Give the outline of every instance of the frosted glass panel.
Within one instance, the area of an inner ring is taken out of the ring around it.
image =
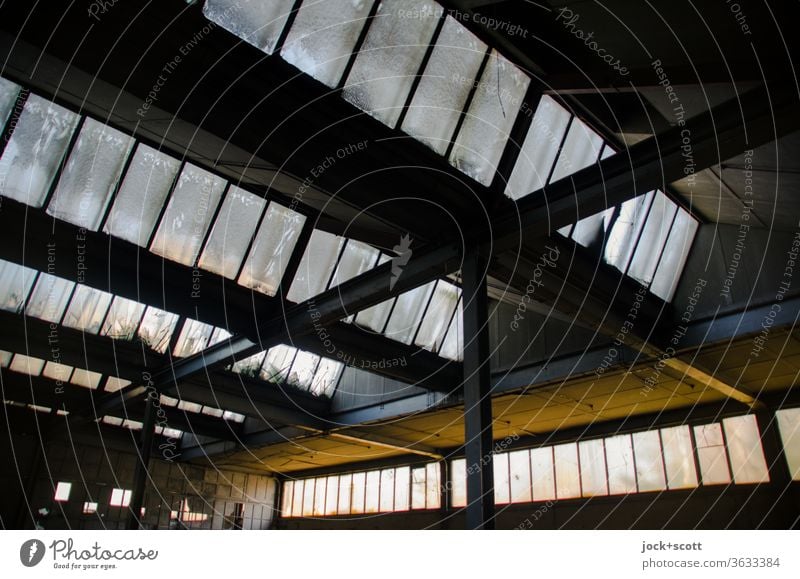
[[[134,144],[134,140],[129,136],[90,118],[86,118],[74,147],[70,153],[52,199],[47,209],[47,213],[55,217],[94,231],[98,228],[112,194],[120,177],[126,160]]]
[[[303,496],[303,503],[302,514],[305,516],[311,516],[313,513],[315,492],[315,487],[316,479],[309,479],[305,481]]]
[[[574,118],[560,153],[552,175],[551,182],[555,182],[562,178],[570,175],[596,162],[600,154],[603,143],[603,139],[578,119]]]
[[[73,373],[70,379],[70,383],[87,388],[93,389],[97,388],[102,378],[102,374],[95,372],[78,368],[76,368]]]
[[[193,165],[187,164],[181,174],[165,211],[151,248],[154,253],[189,266],[194,264],[208,228],[226,184],[225,180]]]
[[[29,294],[36,278],[37,271],[4,260],[0,260],[0,309],[16,313],[21,311],[25,301]]]
[[[0,162],[0,175],[4,176],[0,194],[35,207],[41,207],[50,188],[57,169],[65,154],[79,117],[66,109],[31,93],[27,100],[11,137],[7,143]]]
[[[637,493],[636,477],[631,438],[628,434],[604,439],[606,456],[610,494]]]
[[[131,381],[123,379],[117,377],[109,376],[106,381],[104,391],[111,393],[116,392],[127,386],[131,384]]]
[[[363,513],[365,505],[365,473],[354,473],[352,476],[351,513],[356,514]]]
[[[4,78],[0,78],[0,126],[4,126],[11,115],[16,103],[18,94],[21,88],[20,86]]]
[[[531,449],[530,453],[532,476],[532,495],[534,501],[552,500],[556,498],[555,487],[553,456],[553,451],[552,447]]]
[[[168,347],[178,319],[178,315],[152,307],[147,307],[145,313],[138,331],[138,335],[142,342],[150,348],[160,353],[164,353]]]
[[[336,87],[345,69],[370,10],[373,2],[368,0],[352,0],[345,2],[337,2],[312,0],[303,3],[293,23],[281,53],[282,58],[331,88]]]
[[[286,481],[283,485],[281,512],[282,516],[286,517],[291,516],[291,509],[293,496],[294,486],[294,481]]]
[[[776,417],[781,437],[783,443],[784,453],[793,480],[800,480],[800,408],[787,409],[776,411]]]
[[[15,372],[24,373],[33,376],[38,376],[42,371],[45,364],[45,361],[41,359],[20,354],[15,354],[13,359],[9,367],[9,369]]]
[[[726,484],[731,481],[722,431],[720,423],[694,427],[695,441],[701,473],[701,477],[703,485]]]
[[[294,0],[207,0],[203,8],[203,12],[206,17],[243,40],[270,54],[274,51],[279,38],[294,4]]]
[[[451,360],[460,361],[463,359],[463,300],[459,300],[458,306],[455,314],[451,321],[438,355]]]
[[[440,491],[441,487],[440,474],[440,468],[438,463],[428,463],[426,466],[426,507],[429,509],[440,508]]]
[[[288,383],[293,386],[306,390],[310,387],[318,364],[320,360],[320,357],[310,353],[298,351],[289,374]]]
[[[338,513],[342,514],[346,514],[350,513],[351,506],[352,486],[352,475],[348,474],[339,476]]]
[[[13,355],[11,352],[0,350],[0,367],[7,367],[9,364]]]
[[[326,478],[317,478],[315,481],[314,506],[313,511],[313,516],[323,516],[325,511],[326,489]]]
[[[282,345],[271,348],[268,352],[264,364],[261,371],[261,378],[267,381],[274,382],[282,382],[287,380],[297,349]]]
[[[380,483],[379,510],[382,512],[391,512],[394,508],[394,498],[395,470],[392,468],[380,471]]]
[[[330,283],[330,287],[335,287],[374,267],[378,258],[379,251],[369,245],[350,239],[352,240],[348,240],[336,270]]]
[[[293,495],[292,508],[292,516],[296,517],[301,516],[303,511],[302,506],[304,494],[304,481],[300,480],[301,481],[294,481]]]
[[[415,468],[411,472],[412,488],[411,509],[426,509],[426,468]],[[465,479],[464,463],[463,458],[452,462],[453,474],[452,473],[453,488],[453,506],[465,506],[465,490],[462,492],[458,489],[465,489]],[[457,465],[460,461],[462,471],[459,471]]]
[[[369,513],[374,513],[378,512],[379,506],[380,476],[380,471],[370,471],[366,473],[366,482],[365,503],[364,512]]]
[[[82,285],[78,285],[68,307],[62,325],[94,334],[98,333],[104,318],[113,298],[111,294]]]
[[[434,288],[435,281],[404,293],[399,296],[386,329],[385,335],[390,338],[404,343],[410,344],[419,325],[430,296]]]
[[[697,487],[697,478],[694,460],[694,455],[688,426],[678,426],[672,428],[662,429],[661,431],[664,459],[666,470],[668,488],[672,490],[676,489]]]
[[[737,417],[724,419],[723,424],[734,482],[738,484],[770,482],[766,461],[761,444],[758,426],[754,415],[746,415]]]
[[[698,222],[683,210],[679,209],[650,288],[651,292],[668,302],[672,300],[691,248],[698,226]]]
[[[410,498],[409,494],[410,490],[410,467],[400,467],[395,470],[395,486],[394,509],[396,511],[405,511],[410,509]]]
[[[402,129],[431,148],[438,153],[443,155],[448,147],[487,48],[486,45],[449,15],[437,39],[436,44],[412,99],[409,109],[403,121]]]
[[[649,431],[632,434],[636,463],[636,474],[639,492],[666,490],[666,485],[662,453],[661,443],[658,431]]]
[[[588,247],[594,245],[600,248],[604,237],[604,234],[615,209],[612,207],[605,211],[582,219],[575,224],[571,234],[572,239],[584,247]]]
[[[510,483],[511,489],[511,502],[529,502],[532,500],[531,489],[531,473],[530,454],[528,450],[509,452]]]
[[[439,350],[461,293],[458,287],[450,283],[440,280],[436,287],[418,333],[415,344],[426,349],[433,351]]]
[[[623,203],[620,207],[620,213],[611,227],[605,249],[605,261],[621,271],[625,272],[636,245],[637,240],[644,224],[651,201],[653,197],[653,191],[648,194],[631,199]]]
[[[347,80],[342,94],[345,99],[390,127],[395,127],[414,79],[418,73],[424,55],[427,50],[442,10],[437,4],[424,0],[393,0],[381,2]],[[408,17],[413,13],[418,17]]]
[[[114,298],[103,326],[101,333],[115,339],[132,340],[136,333],[137,329],[145,310],[145,305],[136,302],[128,299],[117,296]]]
[[[510,487],[509,460],[508,453],[493,454],[492,460],[494,479],[494,498],[495,504],[506,504],[511,502],[510,495]]]
[[[103,229],[107,233],[126,240],[142,247],[146,247],[164,203],[180,168],[180,164],[177,160],[140,143],[126,172]]]
[[[667,239],[677,206],[662,193],[657,190],[650,211],[628,271],[628,275],[646,285],[652,281],[661,251]]]
[[[388,317],[391,311],[391,307],[395,300],[390,299],[363,310],[358,313],[355,320],[356,324],[369,329],[375,332],[382,332]],[[391,259],[388,255],[382,254],[377,265],[381,265]]]
[[[231,279],[236,277],[266,203],[264,199],[232,185],[226,196],[199,261],[199,266],[210,271]]]
[[[41,374],[44,376],[60,382],[68,381],[73,370],[72,366],[62,364],[53,362],[47,362]]]
[[[582,491],[583,496],[588,497],[608,494],[606,469],[603,439],[597,440],[584,441],[579,444]]]
[[[291,256],[306,219],[303,215],[275,203],[270,203],[263,221],[260,227],[238,282],[243,285],[271,296],[276,295],[287,264]]]
[[[339,486],[339,476],[331,476],[327,478],[326,487],[325,509],[324,514],[327,515],[333,515],[337,514]]]
[[[487,186],[491,184],[514,122],[525,95],[530,79],[516,67],[496,51],[492,51],[482,75],[450,156],[450,163],[475,180]]]
[[[544,187],[555,160],[570,118],[571,114],[549,96],[544,95],[541,99],[506,188],[505,194],[512,199],[519,199]]]
[[[174,356],[179,357],[186,357],[197,353],[206,348],[209,339],[214,330],[214,327],[199,321],[191,319],[187,319],[184,323],[173,352]]]
[[[26,309],[26,315],[39,318],[55,323],[59,323],[62,317],[75,284],[69,281],[44,273],[40,273],[33,291],[29,299]]]
[[[259,373],[266,355],[266,351],[263,351],[236,362],[232,365],[231,370],[236,373],[240,374],[244,376],[254,378],[259,377]]]
[[[580,473],[578,467],[578,455],[577,446],[574,442],[570,444],[558,445],[553,447],[556,476],[556,483],[557,499],[581,497],[580,478]]]
[[[310,390],[312,394],[332,397],[333,392],[336,387],[344,367],[342,363],[329,359],[323,358],[314,376]]]
[[[315,230],[312,234],[296,275],[287,296],[288,301],[299,303],[326,290],[328,282],[345,239],[320,230]]]

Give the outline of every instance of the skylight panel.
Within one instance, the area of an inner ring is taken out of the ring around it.
[[[132,383],[130,380],[122,379],[118,377],[108,376],[105,384],[104,391],[110,393],[116,392],[128,386]]]
[[[399,295],[384,335],[390,338],[408,344],[412,342],[436,282],[434,281]]]
[[[287,295],[287,299],[292,302],[297,303],[304,301],[326,290],[329,279],[344,242],[344,238],[319,230],[315,230],[312,234],[290,289]]]
[[[571,232],[570,237],[582,246],[587,247],[594,245],[601,246],[608,226],[615,210],[613,206],[604,211],[582,219],[575,224]]]
[[[355,323],[360,326],[379,333],[383,331],[395,299],[390,299],[375,305],[361,311],[356,315]],[[387,254],[381,254],[377,264],[381,265],[392,259]]]
[[[605,261],[623,272],[626,271],[637,242],[640,233],[644,225],[654,193],[650,192],[624,202],[620,207],[619,213],[610,230],[604,252]]]
[[[572,115],[549,96],[543,95],[540,100],[505,191],[506,195],[513,199],[519,199],[531,193],[541,190],[545,185],[556,158],[570,119]]]
[[[273,202],[269,206],[252,246],[238,281],[240,284],[273,297],[279,289],[285,269],[292,254],[306,219],[303,215]]]
[[[232,334],[228,331],[226,329],[217,327],[214,330],[209,340],[208,347],[210,347],[220,343],[231,338]]]
[[[390,127],[395,127],[443,11],[439,5],[426,0],[394,0],[381,2],[348,77],[342,96],[348,101]]]
[[[378,250],[366,244],[350,239],[346,244],[335,272],[329,286],[334,287],[341,284],[374,267],[379,254]]]
[[[172,354],[177,357],[187,357],[198,353],[207,347],[208,342],[215,328],[208,324],[192,319],[186,319],[184,323]]]
[[[60,323],[66,307],[75,286],[73,282],[44,273],[40,273],[33,291],[26,307],[26,315],[39,318],[54,323]]]
[[[651,292],[668,302],[672,300],[683,270],[699,225],[697,221],[685,211],[679,208],[650,288]]]
[[[80,117],[64,108],[34,94],[29,94],[12,136],[7,143],[0,162],[0,174],[4,176],[2,194],[8,197],[35,207],[42,207],[58,168],[70,143],[71,138]]]
[[[52,199],[47,208],[47,213],[55,217],[94,231],[98,228],[112,194],[120,177],[126,160],[134,144],[134,139],[119,131],[90,118],[86,118],[76,142],[66,162]]]
[[[100,381],[102,378],[102,374],[93,371],[77,368],[76,367],[70,379],[70,383],[86,388],[95,389],[99,386]]]
[[[424,318],[420,326],[419,331],[415,340],[415,344],[431,351],[437,351],[441,345],[461,293],[458,287],[441,279],[437,284]]]
[[[320,360],[319,356],[303,351],[298,351],[288,377],[287,382],[291,385],[304,390],[308,390],[311,386],[313,378]]]
[[[486,52],[487,46],[452,17],[448,15],[420,81],[416,89],[402,126],[403,130],[441,155],[445,154]]]
[[[463,360],[463,299],[459,300],[456,312],[451,321],[448,329],[439,351],[440,356],[451,360],[458,361]]]
[[[105,232],[146,248],[161,210],[178,173],[180,166],[179,161],[144,144],[138,144],[132,160],[123,178],[122,184],[116,196],[103,230]]]
[[[187,412],[198,414],[202,411],[202,405],[190,401],[180,400],[177,406],[178,409]]]
[[[314,376],[310,388],[310,392],[315,395],[331,397],[337,385],[342,372],[344,368],[343,364],[334,360],[322,358]]]
[[[230,369],[234,372],[244,376],[254,378],[259,377],[260,370],[262,366],[267,353],[266,351],[262,351],[246,358],[235,362]]]
[[[657,191],[654,199],[645,225],[643,229],[632,260],[627,273],[631,277],[647,285],[652,281],[662,251],[669,235],[672,222],[678,207],[662,193]]]
[[[530,80],[525,74],[494,49],[485,67],[450,156],[449,162],[467,175],[486,186],[491,184],[510,133],[527,90]]]
[[[119,296],[115,296],[111,304],[108,314],[101,330],[101,334],[115,339],[128,340],[132,340],[136,334],[137,329],[146,309],[146,305]]]
[[[294,4],[294,0],[207,0],[203,8],[203,12],[206,17],[243,40],[269,54],[273,53]]]
[[[266,204],[266,200],[241,189],[235,186],[231,186],[225,198],[199,262],[199,267],[233,280],[237,275]]]
[[[245,419],[245,415],[230,411],[224,411],[222,416],[223,420],[226,420],[238,423],[243,423]]]
[[[13,355],[12,353],[4,350],[0,350],[0,367],[7,368],[9,364]]]
[[[45,364],[45,360],[20,354],[15,354],[9,368],[11,371],[27,374],[31,376],[38,376],[42,371]]]
[[[186,164],[170,199],[151,247],[152,252],[191,267],[195,263],[204,238],[226,185],[225,180],[205,170],[190,164]]]
[[[578,118],[574,118],[560,153],[551,178],[551,183],[573,174],[597,161],[604,143],[602,138]]]
[[[22,88],[15,83],[3,78],[0,78],[0,126],[4,126],[9,118],[16,104],[19,92]]]
[[[48,361],[45,365],[42,371],[42,375],[48,378],[61,382],[68,381],[73,371],[73,367],[64,364]]]
[[[15,313],[21,312],[24,304],[30,292],[36,278],[37,271],[4,260],[0,260],[0,309]]]
[[[63,321],[64,326],[95,334],[99,332],[101,325],[111,303],[113,295],[84,285],[77,285]]]
[[[297,351],[296,349],[285,345],[279,345],[269,349],[261,371],[261,378],[270,382],[279,383],[287,380],[289,376],[289,371],[292,366],[293,361]]]
[[[313,1],[303,2],[293,23],[281,53],[283,59],[331,88],[336,87],[346,67],[373,3],[368,0],[352,0],[347,2]]]
[[[148,305],[138,331],[138,336],[148,347],[157,352],[162,353],[166,352],[179,317],[175,314],[152,307]]]

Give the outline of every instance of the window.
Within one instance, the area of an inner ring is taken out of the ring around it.
[[[97,513],[98,508],[98,502],[84,502],[83,504],[82,513],[88,515]]]
[[[755,415],[745,415],[722,420],[727,445],[733,478],[737,484],[750,483],[760,483],[769,482],[769,474],[761,443],[761,439]]]
[[[794,408],[776,411],[776,418],[783,444],[784,452],[793,481],[794,480],[800,480],[800,408]]]
[[[272,0],[268,2],[261,0],[207,0],[203,8],[205,16],[225,29],[268,54],[272,54],[294,4],[294,0]]]
[[[68,502],[71,491],[71,483],[67,482],[58,482],[56,486],[54,498],[55,502]]]
[[[115,488],[112,491],[109,504],[114,507],[128,507],[131,499],[132,491],[127,489]]]

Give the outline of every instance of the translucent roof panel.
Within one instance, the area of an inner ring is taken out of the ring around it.
[[[232,371],[247,377],[256,378],[260,376],[260,370],[263,364],[266,355],[266,351],[262,351],[246,358],[235,362],[231,368]]]
[[[0,125],[5,125],[11,114],[16,104],[17,98],[21,87],[15,83],[3,78],[0,78]]]
[[[63,320],[62,325],[94,334],[98,333],[114,296],[105,292],[83,285],[78,285],[70,302]]]
[[[467,175],[486,186],[491,184],[511,130],[526,93],[530,80],[525,74],[496,51],[493,50],[479,81],[468,111],[458,135],[449,160],[451,164]]]
[[[598,160],[603,144],[603,139],[578,118],[574,118],[562,147],[551,178],[553,182],[570,175],[594,163]]]
[[[285,345],[279,345],[269,349],[261,371],[261,378],[267,381],[278,383],[286,381],[297,351],[296,349]]]
[[[116,296],[113,300],[105,321],[101,330],[101,334],[115,339],[128,340],[132,340],[136,334],[137,329],[146,309],[145,305],[122,297]]]
[[[311,383],[310,392],[315,395],[331,397],[338,383],[340,377],[344,368],[343,364],[334,360],[322,358]]]
[[[452,360],[459,361],[463,360],[463,300],[459,300],[456,312],[451,321],[448,329],[439,351],[439,355],[445,358]]]
[[[439,280],[419,329],[415,342],[416,345],[431,351],[439,350],[461,294],[460,288],[443,280]]]
[[[139,338],[150,348],[160,353],[166,352],[179,317],[178,315],[152,307],[147,307],[139,328],[138,333]]]
[[[402,126],[404,131],[442,155],[446,152],[488,47],[452,17],[448,15],[420,81],[416,89]]]
[[[52,199],[47,207],[47,213],[57,218],[91,230],[97,230],[107,207],[110,198],[122,173],[125,162],[134,144],[134,140],[130,136],[90,118],[86,118],[76,142],[66,162]]]
[[[334,287],[343,283],[375,267],[379,256],[378,250],[366,244],[350,239],[347,242],[329,286]]]
[[[104,387],[104,391],[111,393],[116,392],[124,388],[132,383],[130,380],[123,379],[116,377],[112,376],[108,376]]]
[[[273,202],[269,206],[254,241],[238,281],[240,284],[271,296],[277,293],[286,267],[294,249],[305,222],[305,216]]]
[[[54,362],[47,362],[42,371],[42,375],[48,378],[61,382],[68,381],[72,373],[74,368],[71,366]]]
[[[399,295],[385,332],[386,337],[408,344],[413,341],[436,282],[431,282]]]
[[[356,316],[355,323],[360,326],[379,333],[383,331],[395,299],[390,299],[359,312]],[[382,254],[378,261],[378,266],[392,259],[388,255]]]
[[[173,355],[177,357],[187,357],[198,353],[207,347],[210,338],[215,328],[208,324],[192,319],[186,319],[181,330],[174,349]]]
[[[584,247],[589,247],[595,245],[600,246],[604,238],[607,227],[616,208],[612,207],[602,212],[582,219],[575,224],[570,234],[571,238]]]
[[[319,230],[315,230],[312,234],[290,289],[286,296],[289,301],[297,303],[304,301],[313,296],[317,295],[327,289],[327,285],[345,239],[341,237]]]
[[[233,280],[237,275],[266,204],[266,200],[232,185],[226,196],[199,261],[199,266],[207,270]]]
[[[610,230],[604,252],[604,260],[624,273],[626,271],[640,233],[644,225],[654,193],[650,192],[624,202],[620,207],[619,213]]]
[[[39,358],[27,356],[22,354],[15,354],[9,366],[9,369],[16,372],[27,374],[33,376],[38,376],[42,371],[46,361]]]
[[[41,207],[49,190],[58,168],[62,161],[80,117],[64,108],[34,94],[29,94],[12,135],[7,143],[0,162],[0,175],[4,176],[2,187],[2,195],[35,207]]]
[[[69,281],[44,273],[40,273],[25,310],[27,315],[55,323],[60,323],[69,300],[75,286],[74,282]]]
[[[70,383],[87,388],[96,389],[99,385],[100,381],[102,378],[102,374],[95,372],[78,368],[76,368],[73,373],[70,379]]]
[[[274,50],[294,4],[294,0],[207,0],[203,8],[203,12],[206,17],[243,40],[255,46],[268,54],[272,54]]]
[[[319,81],[332,88],[336,87],[346,67],[373,3],[371,0],[353,0],[346,2],[312,1],[302,3],[281,51],[282,58]]]
[[[345,99],[390,127],[395,126],[430,43],[443,9],[433,2],[425,0],[393,0],[381,2],[374,19],[370,24],[367,35],[348,77],[343,93]]]
[[[225,180],[205,170],[190,164],[186,164],[178,179],[177,184],[170,199],[151,247],[151,251],[166,258],[191,266],[195,263],[204,238],[226,185]]]
[[[216,327],[213,332],[209,340],[208,347],[210,347],[229,339],[233,336],[231,333],[223,328]]]
[[[0,367],[8,367],[13,355],[12,353],[4,350],[0,350]]]
[[[293,386],[303,390],[308,390],[311,386],[313,378],[320,360],[319,356],[303,351],[298,351],[286,382]]]
[[[569,122],[571,114],[549,96],[543,95],[540,100],[510,178],[506,186],[505,194],[512,199],[519,199],[544,187],[554,163]]]
[[[649,290],[669,303],[672,300],[691,248],[699,223],[685,211],[681,209],[677,213],[654,277]]]
[[[656,267],[670,231],[671,226],[678,207],[662,193],[657,191],[651,206],[649,214],[627,272],[629,276],[646,285],[652,281]]]
[[[146,145],[139,144],[124,176],[103,229],[105,232],[143,247],[147,246],[162,207],[171,189],[180,168],[179,161]]]
[[[4,260],[0,260],[0,309],[16,313],[21,312],[23,306],[30,292],[36,278],[37,271]]]

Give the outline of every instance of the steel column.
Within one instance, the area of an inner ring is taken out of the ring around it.
[[[132,496],[129,505],[129,513],[126,528],[130,530],[140,529],[141,525],[141,512],[146,484],[149,477],[149,465],[155,430],[155,423],[156,409],[154,402],[156,398],[149,395],[145,398],[146,406],[140,440],[140,444],[137,461],[134,472]]]

